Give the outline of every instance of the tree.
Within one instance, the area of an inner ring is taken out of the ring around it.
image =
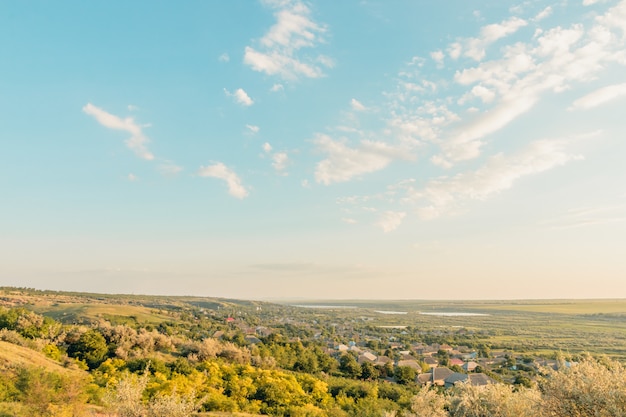
[[[418,394],[413,397],[411,401],[411,413],[405,414],[406,417],[447,417],[448,415],[445,409],[447,405],[447,399],[442,395],[437,393],[436,391],[425,388],[419,391]]]
[[[626,415],[626,369],[619,362],[607,361],[603,363],[586,356],[580,363],[556,372],[550,372],[549,376],[541,381],[540,386],[543,399],[543,406],[549,416],[559,417],[572,416],[593,416],[604,417]]]
[[[467,384],[461,384],[455,389],[453,397],[451,395],[449,410],[451,417],[534,417],[542,415],[540,405],[540,396],[537,390],[529,389],[521,389],[517,391],[513,391],[512,387],[508,385],[498,384],[492,384],[485,386],[474,386]]]
[[[380,374],[378,370],[373,364],[369,362],[366,362],[361,365],[361,373],[360,378],[366,380],[374,380],[378,378]]]
[[[416,375],[417,375],[416,371],[412,368],[407,366],[398,366],[395,370],[394,375],[396,380],[399,384],[406,385],[415,382]]]
[[[108,351],[108,347],[105,339],[99,331],[95,330],[89,330],[81,335],[77,341],[69,345],[67,351],[69,356],[77,358],[86,362],[90,369],[95,369],[103,362],[107,355]]]
[[[341,372],[342,372],[347,376],[353,378],[358,378],[361,374],[361,367],[356,360],[351,354],[344,354],[340,359],[340,364],[339,368]]]

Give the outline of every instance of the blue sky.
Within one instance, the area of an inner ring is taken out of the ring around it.
[[[626,169],[622,161],[626,151],[626,1],[601,0],[500,2],[326,1],[271,0],[223,2],[1,2],[0,12],[0,284],[56,289],[123,293],[190,294],[249,298],[332,298],[457,299],[626,297]]]

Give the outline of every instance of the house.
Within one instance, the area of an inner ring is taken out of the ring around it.
[[[432,383],[435,385],[441,386],[445,386],[445,380],[450,376],[456,372],[453,372],[453,371],[446,367],[437,367],[432,369]]]
[[[376,355],[370,352],[364,352],[358,356],[358,363],[361,364],[368,362],[372,363],[376,361],[377,359]]]
[[[412,359],[408,359],[410,360],[399,360],[396,365],[396,366],[401,367],[399,366],[405,367],[409,367],[417,371],[417,372],[421,372],[421,367],[417,361],[418,360]]]
[[[256,337],[257,336],[251,335],[246,335],[245,338],[246,341],[251,344],[256,344],[261,343],[261,340]]]
[[[428,385],[432,383],[432,373],[426,373],[422,374],[419,374],[417,377],[417,383],[421,385]]]
[[[497,382],[485,374],[481,373],[476,373],[478,374],[473,374],[469,375],[469,383],[474,386],[484,386],[490,384],[496,383]]]
[[[378,356],[374,364],[379,366],[383,366],[387,364],[387,363],[391,363],[393,362],[391,358],[387,357],[388,356],[380,355],[382,356]]]
[[[424,362],[431,368],[436,368],[438,365],[438,361],[435,359],[431,357],[426,357],[425,359],[424,357]]]
[[[470,362],[464,363],[462,366],[463,370],[468,371],[466,372],[471,372],[475,370],[478,365],[479,367],[478,363],[471,361]]]
[[[469,375],[461,373],[454,372],[444,380],[444,384],[445,388],[450,388],[455,386],[456,384],[461,383],[466,383],[469,379]]]
[[[458,366],[462,366],[464,363],[464,361],[458,358],[451,358],[449,361],[450,366],[456,365]]]

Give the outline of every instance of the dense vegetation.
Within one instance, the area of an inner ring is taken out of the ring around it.
[[[45,292],[7,288],[0,293],[4,307],[0,307],[0,416],[86,416],[90,415],[147,416],[179,416],[215,412],[299,416],[607,416],[626,415],[626,376],[621,363],[610,359],[597,360],[585,354],[566,355],[552,352],[558,366],[551,368],[533,368],[528,350],[517,361],[512,349],[499,367],[485,373],[502,382],[479,387],[461,383],[449,389],[419,385],[415,375],[429,369],[417,353],[400,354],[393,347],[398,344],[403,350],[415,342],[463,344],[475,347],[485,358],[501,342],[496,331],[442,331],[440,327],[381,327],[356,311],[329,312],[259,303],[209,299],[168,299],[152,297],[109,296]],[[328,346],[355,340],[372,352],[395,359],[383,365],[360,361],[354,351],[338,352]],[[424,369],[401,366],[402,355],[415,358]],[[450,362],[449,352],[442,349],[434,355],[442,363]]]

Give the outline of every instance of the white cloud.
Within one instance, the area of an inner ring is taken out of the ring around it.
[[[331,68],[335,63],[328,57],[320,55],[314,58],[299,56],[298,51],[303,48],[313,48],[323,41],[321,37],[326,31],[326,27],[315,22],[310,17],[311,11],[302,1],[294,0],[295,1],[271,2],[265,2],[269,6],[278,9],[275,13],[276,22],[259,41],[259,50],[247,45],[244,52],[244,63],[250,66],[253,70],[271,75],[278,75],[286,79],[296,79],[301,76],[316,78],[323,76],[323,67]]]
[[[448,167],[459,161],[475,158],[481,154],[485,136],[494,134],[533,108],[546,93],[558,93],[572,88],[578,83],[588,82],[598,78],[599,74],[611,63],[626,65],[625,36],[620,39],[619,31],[626,35],[626,0],[595,18],[588,28],[580,24],[539,30],[528,42],[518,42],[501,48],[501,57],[483,62],[474,67],[459,68],[454,77],[454,81],[467,89],[456,102],[461,106],[469,104],[464,117],[454,128],[439,132],[427,121],[423,122],[423,130],[431,129],[433,135],[438,134],[441,153],[430,159],[438,165]],[[596,105],[622,95],[621,86],[611,90],[604,90],[582,98],[573,105],[571,109]],[[481,32],[488,39],[495,39],[526,23],[509,18],[509,24],[486,25]],[[475,98],[491,106],[480,109],[476,106]],[[469,109],[473,109],[474,115],[470,114]]]
[[[480,155],[480,150],[483,144],[480,138],[499,130],[508,124],[517,117],[531,109],[537,101],[536,97],[521,95],[514,99],[502,102],[490,111],[482,114],[472,122],[462,125],[459,129],[459,133],[455,134],[451,139],[443,142],[441,146],[443,154],[437,156],[438,165],[446,167],[451,166],[453,162],[463,161],[475,158]]]
[[[218,57],[218,61],[221,62],[226,63],[230,61],[230,57],[228,53],[224,53]]]
[[[548,17],[552,14],[553,10],[551,6],[549,6],[547,7],[537,14],[533,20],[535,21],[539,21],[544,19]]]
[[[569,154],[566,150],[567,142],[560,140],[541,140],[530,143],[522,152],[508,156],[498,154],[489,158],[485,164],[479,169],[458,174],[454,176],[432,180],[420,191],[408,186],[407,201],[418,202],[419,206],[417,210],[419,216],[424,219],[433,219],[456,209],[458,205],[468,200],[483,200],[492,195],[511,188],[516,181],[523,177],[543,172],[562,165],[572,160],[582,159],[580,155]]]
[[[128,180],[132,182],[138,181],[139,179],[139,177],[132,173],[129,173],[127,177]]]
[[[273,159],[272,165],[277,172],[282,173],[283,173],[287,166],[289,161],[289,158],[286,152],[276,152],[272,157],[272,161]]]
[[[260,128],[259,126],[246,124],[246,128],[253,134],[257,134],[260,130]]]
[[[224,89],[225,94],[230,97],[234,97],[233,98],[237,103],[247,107],[252,105],[254,102],[245,91],[241,88],[239,88],[233,93],[232,93],[226,89]]]
[[[319,162],[316,167],[315,176],[317,182],[327,185],[336,182],[343,182],[348,181],[356,177],[383,169],[395,158],[399,158],[403,157],[400,150],[382,142],[378,142],[363,140],[358,147],[352,148],[346,145],[344,141],[337,141],[326,135],[319,134],[314,141],[320,151],[327,154],[327,158]]]
[[[284,90],[284,86],[281,84],[277,83],[272,86],[270,90],[272,92],[277,92],[282,91]]]
[[[272,151],[272,145],[267,142],[265,142],[262,147],[265,152],[268,153]]]
[[[356,111],[365,111],[366,109],[366,108],[362,103],[357,100],[353,98],[350,103],[352,109]]]
[[[549,225],[553,229],[567,229],[621,222],[626,221],[626,205],[622,204],[612,205],[592,207],[587,207],[568,210],[567,214],[558,218],[543,223]]]
[[[589,109],[626,95],[626,83],[622,83],[608,86],[598,89],[574,101],[572,105],[569,109],[570,110]]]
[[[481,28],[480,37],[464,39],[461,43],[455,43],[450,46],[457,57],[464,49],[463,55],[471,58],[477,61],[481,61],[485,57],[487,47],[498,40],[514,33],[522,27],[526,26],[528,23],[524,20],[517,17],[512,17],[500,23],[487,25]]]
[[[147,149],[146,145],[150,142],[148,137],[143,134],[142,126],[137,124],[133,118],[128,117],[123,119],[107,112],[89,103],[81,109],[87,114],[94,117],[101,125],[110,129],[126,131],[131,134],[131,137],[125,141],[126,146],[131,150],[139,157],[143,159],[150,160],[154,160],[154,155]]]
[[[170,161],[166,161],[159,165],[158,169],[159,171],[162,175],[171,177],[174,176],[183,171],[182,167],[177,165]]]
[[[445,56],[444,52],[440,50],[438,50],[430,53],[431,58],[439,65],[443,65]]]
[[[236,173],[221,162],[216,163],[205,167],[201,166],[197,173],[197,176],[217,178],[225,181],[228,187],[228,191],[231,196],[242,199],[248,196],[248,190],[243,186],[239,177]]]
[[[131,111],[136,111],[140,110],[139,107],[131,104],[130,103],[127,107],[128,110]]]
[[[349,224],[357,224],[357,221],[355,219],[351,218],[343,218],[341,219],[344,223]]]
[[[383,229],[385,233],[391,232],[399,227],[406,216],[406,212],[385,211],[381,216],[376,224],[378,226]]]

